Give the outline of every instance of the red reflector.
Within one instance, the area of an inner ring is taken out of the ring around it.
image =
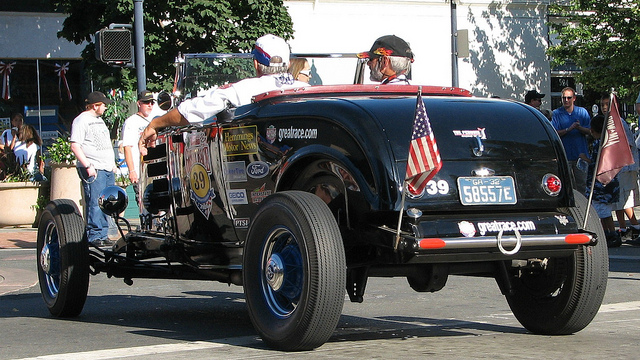
[[[444,240],[437,238],[431,238],[427,239],[423,239],[419,241],[419,247],[423,249],[436,249],[445,247],[446,244]]]
[[[590,242],[590,238],[588,235],[584,234],[570,234],[565,237],[565,242],[569,244],[586,244]]]

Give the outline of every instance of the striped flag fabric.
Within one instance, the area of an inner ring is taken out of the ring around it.
[[[421,90],[418,94],[411,142],[410,145],[405,179],[409,193],[416,195],[421,194],[426,186],[428,181],[435,176],[442,166],[441,158],[439,152],[422,97]]]
[[[612,94],[610,101],[610,109],[608,118],[605,122],[605,128],[602,135],[601,147],[599,153],[600,158],[596,172],[596,177],[598,181],[605,185],[609,183],[618,173],[623,167],[634,163],[630,148],[622,122],[623,121],[619,114],[618,105],[616,96]]]

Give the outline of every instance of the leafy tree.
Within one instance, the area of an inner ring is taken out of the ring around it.
[[[553,59],[552,67],[573,61],[583,72],[577,76],[577,80],[584,84],[586,88],[597,91],[607,91],[611,88],[615,88],[620,98],[626,101],[634,101],[640,88],[640,0],[619,0],[613,1],[591,0],[572,0],[568,2],[561,2],[569,5],[555,5],[550,7],[550,14],[560,17],[563,21],[550,24],[553,32],[557,33],[560,43],[549,48],[548,53]]]
[[[175,74],[174,61],[178,53],[221,52],[246,52],[251,50],[254,40],[269,32],[287,39],[292,38],[293,30],[292,21],[282,0],[145,0],[143,4],[144,16],[147,87],[152,90],[170,89]],[[58,36],[79,44],[85,41],[93,41],[94,33],[112,23],[123,24],[133,24],[134,8],[133,0],[52,0],[59,10],[69,14]],[[93,78],[98,78],[103,88],[120,88],[126,91],[135,90],[134,71],[110,67],[97,61],[94,56],[95,45],[91,42],[84,50],[82,56],[85,60]]]

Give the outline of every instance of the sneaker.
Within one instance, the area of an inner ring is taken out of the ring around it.
[[[625,243],[631,245],[636,246],[640,246],[640,237],[633,238],[635,239],[625,241]]]
[[[616,247],[620,247],[622,244],[622,240],[620,236],[620,233],[616,231],[616,232],[611,233],[607,233],[606,236],[607,245],[609,248]]]
[[[636,238],[640,236],[640,229],[637,229],[632,226],[630,226],[623,230],[621,229],[617,230],[619,233],[623,241],[631,240]]]

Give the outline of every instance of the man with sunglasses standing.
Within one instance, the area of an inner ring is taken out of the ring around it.
[[[569,162],[571,163],[576,183],[576,189],[584,194],[586,187],[586,172],[578,167],[578,160],[581,154],[588,154],[588,146],[586,137],[590,132],[590,117],[588,111],[584,108],[574,105],[576,98],[574,89],[570,87],[565,87],[562,91],[562,102],[563,106],[553,111],[552,118],[552,124],[560,137],[562,142]]]
[[[138,111],[125,120],[122,131],[122,144],[124,151],[125,160],[129,173],[128,175],[134,190],[136,203],[139,204],[139,191],[138,184],[140,173],[140,154],[138,144],[142,131],[147,127],[151,120],[150,116],[155,102],[152,92],[147,90],[143,90],[138,94],[137,101]]]
[[[374,42],[370,50],[357,54],[358,58],[364,59],[368,59],[368,65],[370,69],[370,81],[379,82],[383,85],[388,84],[408,85],[409,81],[407,77],[411,70],[411,65],[414,60],[414,56],[408,44],[402,39],[394,35],[387,35],[379,38]]]

